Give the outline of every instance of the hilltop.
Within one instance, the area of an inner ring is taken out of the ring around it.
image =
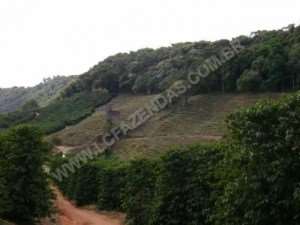
[[[100,62],[85,73],[79,76],[78,80],[68,87],[64,92],[65,96],[71,96],[76,93],[84,91],[92,91],[99,88],[108,90],[112,95],[116,95],[125,93],[140,94],[154,94],[162,92],[172,85],[175,81],[187,79],[188,74],[196,73],[200,65],[206,62],[211,57],[215,57],[213,61],[217,64],[217,60],[222,61],[219,55],[224,49],[229,47],[231,43],[230,40],[220,40],[215,42],[205,41],[180,43],[174,44],[169,47],[164,47],[156,49],[142,49],[134,52],[117,54],[106,59]],[[254,32],[249,36],[240,36],[234,39],[234,43],[237,43],[245,49],[236,56],[227,62],[220,68],[201,80],[197,86],[192,90],[192,94],[219,92],[227,93],[238,92],[260,92],[267,91],[274,92],[291,90],[295,90],[299,88],[299,74],[300,68],[299,64],[300,50],[300,26],[289,25],[289,27],[279,30]]]

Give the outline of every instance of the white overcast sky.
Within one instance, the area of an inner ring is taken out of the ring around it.
[[[98,62],[111,55],[120,52],[126,52],[146,47],[156,48],[178,42],[205,40],[214,40],[224,38],[230,38],[242,34],[248,34],[252,31],[266,29],[278,29],[292,23],[300,24],[300,0],[294,0],[146,0],[0,0],[0,87],[21,86],[30,86],[38,83],[45,77],[56,75],[70,75],[83,73]]]

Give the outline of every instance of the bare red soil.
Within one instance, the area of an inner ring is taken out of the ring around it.
[[[61,225],[123,225],[124,223],[125,217],[123,214],[117,213],[97,213],[96,211],[88,209],[80,208],[77,207],[69,201],[63,197],[61,193],[57,192],[57,196],[56,205],[59,213],[58,218],[58,224]]]

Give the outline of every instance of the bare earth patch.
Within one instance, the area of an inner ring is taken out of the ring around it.
[[[105,213],[107,212],[102,213],[98,213],[94,210],[82,208],[79,208],[63,197],[61,193],[57,191],[57,196],[56,205],[59,213],[58,218],[58,224],[61,225],[121,225],[125,224],[125,215],[120,213]]]

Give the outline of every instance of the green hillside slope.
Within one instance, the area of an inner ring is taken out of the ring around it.
[[[142,49],[134,52],[118,54],[107,58],[79,77],[79,79],[66,89],[65,94],[67,96],[83,91],[96,89],[100,87],[108,90],[114,95],[121,93],[130,93],[151,94],[163,91],[178,80],[187,79],[188,74],[197,72],[198,67],[213,55],[221,61],[223,60],[220,54],[224,48],[230,46],[229,40],[220,40],[215,42],[204,41],[196,42],[178,43],[171,46],[157,49]],[[300,85],[300,65],[299,61],[300,53],[300,26],[296,27],[291,25],[288,30],[260,31],[254,32],[252,36],[241,36],[237,37],[235,43],[239,42],[244,47],[243,51],[216,71],[212,73],[207,77],[202,79],[200,83],[193,89],[194,93],[250,91],[281,91],[298,89]]]
[[[95,108],[109,101],[111,97],[106,91],[100,91],[95,92],[85,92],[79,93],[68,98],[62,98],[58,99],[45,107],[39,108],[40,107],[28,108],[28,109],[23,107],[21,110],[11,113],[0,115],[0,130],[5,129],[22,124],[26,124],[33,125],[41,129],[46,134],[52,133],[62,129],[69,125],[73,125],[90,115],[94,112]]]
[[[204,94],[191,97],[188,104],[184,107],[180,104],[159,113],[144,125],[136,130],[129,133],[128,137],[124,138],[113,147],[113,153],[124,159],[129,159],[149,156],[150,157],[157,156],[171,146],[181,144],[189,144],[201,141],[213,141],[222,137],[225,133],[225,119],[227,115],[245,106],[250,106],[260,100],[269,98],[276,99],[282,94],[270,93],[268,94]],[[46,138],[50,141],[59,143],[58,149],[72,151],[78,151],[83,150],[95,142],[101,143],[103,134],[107,131],[107,123],[104,110],[106,106],[102,106],[92,115],[76,125],[68,127],[58,132],[51,135]],[[120,111],[120,120],[125,120],[133,113],[152,99],[156,95],[122,95],[115,98],[109,103],[115,111]]]
[[[167,47],[156,49],[142,49],[135,52],[114,55],[101,62],[72,82],[56,90],[61,94],[60,98],[53,101],[48,105],[49,101],[56,97],[56,92],[52,95],[39,95],[37,90],[26,99],[36,99],[42,107],[39,111],[19,112],[8,115],[0,116],[0,128],[6,128],[24,123],[36,124],[48,133],[53,132],[80,121],[95,110],[99,106],[105,103],[111,97],[121,96],[125,94],[146,95],[150,96],[164,91],[178,80],[186,80],[188,75],[194,72],[213,55],[221,60],[219,53],[232,44],[227,39],[213,42],[204,41],[189,43],[180,43]],[[235,43],[239,42],[244,48],[240,53],[204,78],[187,93],[189,97],[201,94],[225,93],[259,93],[293,91],[299,89],[300,85],[300,26],[296,27],[292,25],[289,29],[269,31],[257,31],[251,36],[240,36],[235,39]],[[11,109],[17,105],[21,105],[5,99],[6,103],[1,103],[2,108]],[[94,104],[94,94],[100,90],[104,95]],[[58,111],[52,110],[63,105],[65,101],[70,107],[66,110]],[[84,104],[78,105],[72,101],[77,101],[88,104],[87,114]],[[18,96],[28,96],[19,92]],[[88,137],[87,140],[91,140],[95,137]],[[82,95],[85,99],[79,99]],[[217,101],[216,98],[210,101]],[[42,111],[42,115],[37,114]]]
[[[46,79],[41,83],[33,87],[26,88],[24,87],[16,87],[10,88],[0,89],[0,113],[11,112],[15,111],[27,102],[33,99],[37,101],[40,106],[44,106],[48,105],[51,101],[57,97],[62,90],[72,82],[74,81],[76,77],[72,76],[67,77],[63,76],[57,76],[55,77]]]

